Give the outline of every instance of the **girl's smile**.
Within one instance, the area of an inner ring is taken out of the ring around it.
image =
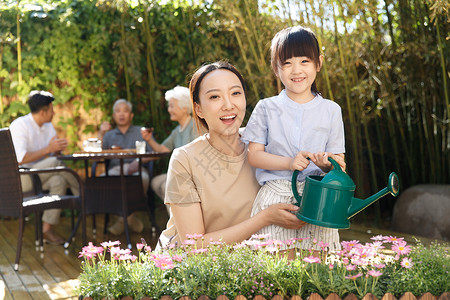
[[[286,60],[278,69],[278,76],[285,87],[286,93],[291,100],[300,103],[305,103],[313,99],[315,95],[311,92],[311,87],[315,80],[317,74],[320,70],[323,58],[323,56],[319,56],[320,64],[318,65],[311,59],[305,56],[298,57],[292,57]]]

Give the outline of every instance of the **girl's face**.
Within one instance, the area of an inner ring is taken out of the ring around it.
[[[188,108],[184,107],[185,108],[181,108],[178,104],[178,100],[173,98],[168,101],[168,110],[170,117],[171,120],[174,121],[178,122],[183,120],[187,114]]]
[[[199,91],[199,104],[194,103],[195,112],[199,118],[204,119],[208,125],[210,135],[218,135],[227,136],[237,134],[245,115],[246,104],[246,100],[243,87],[238,77],[231,71],[223,69],[219,69],[211,72],[204,77],[201,83]]]
[[[313,60],[305,56],[293,57],[286,60],[278,69],[277,75],[280,79],[285,87],[285,91],[289,98],[299,103],[305,103],[315,98],[311,91],[311,87],[316,78],[317,72],[319,72],[322,66],[323,56],[319,55],[319,65]]]

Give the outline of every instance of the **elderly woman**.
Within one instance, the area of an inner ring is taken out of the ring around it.
[[[168,111],[170,115],[170,119],[179,123],[179,124],[161,144],[157,143],[152,136],[152,132],[147,130],[141,130],[141,133],[144,140],[147,141],[154,151],[159,152],[169,152],[190,142],[195,139],[198,135],[191,115],[192,111],[190,101],[189,89],[185,87],[177,86],[171,90],[170,90],[165,93],[165,98],[168,103]],[[160,198],[164,200],[164,196],[166,181],[166,174],[160,174],[152,179],[151,184],[152,189]]]

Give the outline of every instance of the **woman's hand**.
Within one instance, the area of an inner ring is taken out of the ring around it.
[[[295,212],[300,208],[297,206],[292,204],[278,203],[271,206],[260,212],[260,214],[264,214],[266,226],[273,224],[287,229],[299,229],[304,226],[306,222],[300,220],[291,212]]]
[[[141,127],[141,134],[143,139],[148,143],[151,143],[149,142],[152,138],[153,132],[153,128],[151,128]]]

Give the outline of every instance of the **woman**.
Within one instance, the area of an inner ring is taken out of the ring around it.
[[[278,204],[271,206],[250,218],[251,207],[259,188],[252,169],[247,160],[247,146],[240,140],[239,129],[245,114],[246,103],[243,77],[230,63],[220,61],[203,66],[194,73],[190,83],[190,93],[194,112],[194,116],[198,129],[202,128],[208,132],[191,143],[174,150],[169,165],[165,202],[171,206],[172,215],[167,225],[167,229],[163,231],[157,248],[180,243],[185,240],[187,234],[203,234],[205,241],[222,241],[228,243],[241,242],[262,228],[271,224],[276,224],[285,228],[300,228],[303,224],[291,211],[298,210],[297,206],[289,204]],[[200,246],[203,241],[198,241]]]
[[[154,151],[159,152],[169,152],[190,142],[198,136],[197,132],[194,127],[194,123],[191,115],[192,111],[190,101],[189,89],[185,87],[177,86],[171,90],[170,90],[165,93],[165,98],[168,103],[168,110],[171,120],[180,123],[161,144],[157,143],[152,137],[152,131],[144,128],[141,130],[141,134],[144,140],[147,141]],[[164,200],[164,194],[166,183],[166,178],[167,174],[160,174],[152,179],[151,184],[152,189],[160,198]]]

